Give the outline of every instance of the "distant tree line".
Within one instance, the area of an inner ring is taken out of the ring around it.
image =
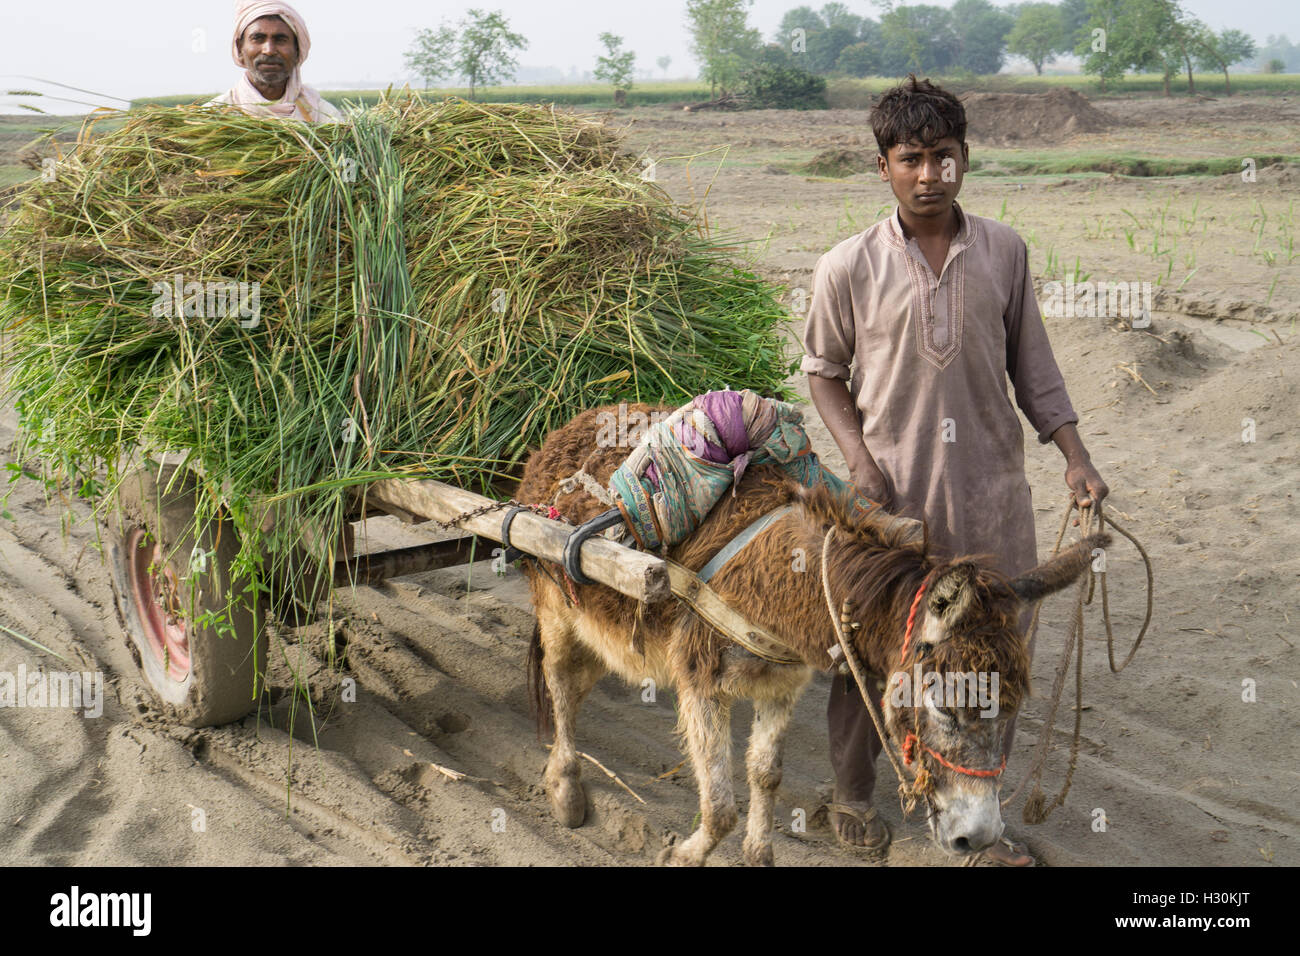
[[[1081,56],[1085,72],[1099,76],[1103,86],[1129,73],[1162,73],[1167,94],[1175,77],[1186,72],[1189,89],[1194,89],[1193,70],[1223,73],[1230,92],[1229,67],[1257,56],[1256,43],[1241,30],[1215,31],[1182,9],[1179,0],[1061,0],[1057,3],[1027,2],[996,6],[989,0],[959,0],[949,9],[927,4],[894,6],[893,0],[874,0],[882,12],[878,20],[852,12],[843,2],[829,2],[816,9],[807,5],[788,10],[766,45],[748,24],[746,12],[753,0],[688,0],[688,23],[702,76],[718,93],[736,89],[746,71],[756,69],[799,70],[815,76],[899,76],[908,73],[989,75],[1000,71],[1009,56],[1025,57],[1040,75],[1044,65],[1067,53]],[[1285,37],[1270,37],[1266,48],[1277,70],[1292,69],[1292,59],[1300,60],[1300,49],[1290,46]]]
[[[687,22],[693,52],[715,97],[743,89],[751,100],[813,107],[823,100],[826,76],[899,76],[908,73],[988,75],[999,71],[1009,55],[1025,57],[1040,75],[1045,64],[1066,53],[1080,56],[1084,72],[1098,76],[1103,87],[1130,73],[1160,73],[1168,96],[1175,78],[1185,73],[1188,91],[1195,92],[1194,71],[1222,72],[1230,93],[1229,67],[1253,59],[1264,72],[1300,71],[1300,49],[1284,36],[1269,36],[1262,49],[1240,29],[1216,31],[1181,8],[1180,0],[1034,0],[997,7],[989,0],[959,0],[949,9],[927,4],[894,6],[894,0],[872,0],[882,11],[879,20],[853,13],[843,2],[829,2],[816,9],[806,5],[787,10],[769,43],[746,20],[752,0],[687,0]],[[515,53],[526,48],[526,38],[512,31],[501,11],[469,10],[459,22],[420,31],[406,57],[406,66],[428,84],[454,76],[467,79],[471,99],[479,87],[513,79],[517,68]],[[616,102],[623,105],[635,71],[635,52],[623,48],[624,38],[606,32],[599,35],[606,54],[597,58],[594,76],[612,85]],[[656,63],[666,73],[672,59],[664,56]]]

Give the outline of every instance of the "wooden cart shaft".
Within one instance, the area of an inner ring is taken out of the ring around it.
[[[440,482],[429,480],[390,480],[370,484],[366,492],[367,502],[422,518],[447,523],[468,512],[479,512],[454,524],[477,536],[500,542],[503,518],[511,506]],[[667,599],[672,593],[667,564],[660,558],[622,546],[597,535],[584,542],[581,549],[581,569],[590,578],[639,601],[653,603]],[[510,544],[524,553],[557,563],[562,561],[565,544],[574,526],[548,519],[529,511],[516,514],[510,529]]]

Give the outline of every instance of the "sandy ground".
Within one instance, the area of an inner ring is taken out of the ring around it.
[[[1298,723],[1300,531],[1296,497],[1300,340],[1293,336],[1300,281],[1286,250],[1298,171],[1283,168],[1246,185],[1237,177],[1138,181],[1095,176],[968,179],[961,198],[968,211],[1006,219],[1030,241],[1031,263],[1043,279],[1080,267],[1097,278],[1160,282],[1179,293],[1160,300],[1150,330],[1134,331],[1097,317],[1047,320],[1093,458],[1112,487],[1111,511],[1144,541],[1157,564],[1156,620],[1132,668],[1112,676],[1094,609],[1086,643],[1082,754],[1070,798],[1044,825],[1025,827],[1014,805],[1007,823],[1049,865],[1272,865],[1300,863]],[[532,622],[521,574],[496,578],[486,565],[438,571],[337,595],[333,617],[349,645],[342,676],[322,666],[324,622],[280,634],[311,680],[322,717],[315,735],[301,711],[291,729],[286,667],[276,664],[274,700],[260,715],[214,730],[175,729],[160,719],[129,656],[87,522],[62,533],[61,512],[32,481],[15,484],[0,531],[0,625],[43,643],[71,664],[0,638],[0,670],[102,670],[107,682],[103,716],[91,720],[69,710],[0,710],[0,863],[117,864],[650,864],[670,833],[687,834],[697,807],[694,784],[673,743],[673,695],[661,690],[654,703],[611,677],[597,686],[582,711],[578,745],[617,774],[644,803],[587,764],[588,823],[571,832],[553,824],[539,781],[546,754],[527,713],[524,658]],[[829,146],[870,144],[866,113],[707,115],[638,111],[629,145],[659,158],[659,182],[682,202],[705,193],[713,227],[765,239],[757,266],[768,277],[805,288],[818,254],[888,211],[888,188],[863,175],[836,182],[791,175],[778,168]],[[1103,101],[1118,126],[1043,148],[1181,150],[1207,155],[1300,152],[1294,103],[1241,98],[1232,102]],[[826,679],[818,677],[800,703],[787,746],[775,848],[779,864],[849,865],[860,861],[836,845],[820,808],[831,787],[825,728]],[[1063,642],[1066,597],[1046,607],[1035,663],[1036,693],[1023,714],[1008,777],[1018,783],[1041,733],[1053,666]],[[1043,552],[1052,545],[1064,499],[1060,454],[1025,437]],[[1141,565],[1130,548],[1110,553],[1111,604],[1124,652],[1143,610]],[[884,769],[879,804],[896,832],[890,865],[946,865],[920,825],[903,823]],[[404,545],[429,535],[385,518],[368,523],[367,547]],[[807,412],[814,443],[834,468],[843,464],[812,407]],[[1058,724],[1048,792],[1060,783],[1068,736]],[[739,832],[712,856],[714,866],[740,862]],[[356,703],[338,701],[340,676],[356,679]],[[743,706],[733,722],[738,754],[749,722]],[[0,448],[13,442],[12,412],[0,422]],[[730,145],[716,176],[717,155],[671,159]],[[286,773],[292,750],[292,802],[287,806]],[[1243,442],[1244,419],[1254,420],[1254,442]],[[1243,701],[1243,681],[1254,682],[1255,702]],[[469,775],[452,782],[434,764]],[[795,833],[797,810],[810,825]]]

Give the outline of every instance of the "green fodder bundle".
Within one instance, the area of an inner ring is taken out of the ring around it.
[[[622,401],[680,401],[725,385],[786,397],[785,310],[773,289],[739,266],[651,182],[603,124],[541,107],[387,100],[339,125],[306,126],[202,108],[152,109],[130,115],[119,131],[84,139],[56,166],[53,180],[28,186],[0,244],[0,362],[22,423],[23,454],[40,458],[48,479],[98,499],[122,477],[129,454],[187,450],[200,475],[200,520],[229,516],[240,534],[245,574],[260,579],[263,553],[284,560],[302,527],[318,528],[322,570],[333,561],[332,538],[363,484],[382,477],[431,477],[482,491],[500,490],[530,449],[582,408]],[[274,501],[281,521],[267,538],[257,502]]]

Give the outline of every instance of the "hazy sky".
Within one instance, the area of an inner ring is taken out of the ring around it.
[[[0,91],[34,85],[13,76],[30,75],[125,98],[174,93],[218,92],[232,85],[238,74],[229,54],[234,4],[229,0],[52,0],[0,0],[0,34],[5,48],[0,64]],[[307,83],[326,88],[338,82],[367,81],[377,87],[406,80],[401,56],[411,43],[416,29],[459,18],[470,6],[503,11],[514,29],[529,39],[529,48],[519,56],[520,65],[590,70],[601,47],[596,37],[605,30],[623,36],[638,55],[638,68],[652,68],[659,55],[672,56],[671,76],[694,75],[685,24],[685,0],[479,0],[434,4],[418,0],[299,0],[295,5],[308,22],[314,45],[303,71]],[[1300,41],[1300,3],[1292,0],[1183,0],[1183,7],[1218,30],[1231,25],[1262,41],[1268,34],[1283,34]],[[799,0],[754,0],[749,21],[769,40],[785,10],[801,5]],[[879,9],[867,0],[844,0],[852,11],[879,19]],[[50,111],[83,111],[80,106],[50,102]],[[13,111],[14,98],[0,96],[0,113]],[[932,0],[949,7],[954,0]]]

